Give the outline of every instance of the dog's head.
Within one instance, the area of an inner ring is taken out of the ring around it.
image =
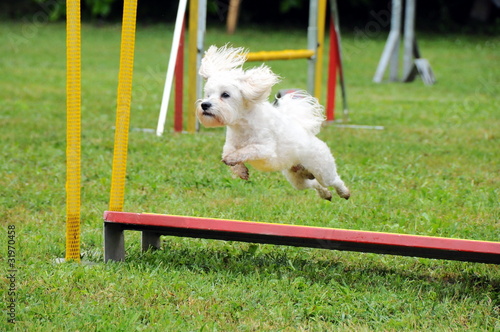
[[[242,48],[231,48],[226,46],[219,48],[212,46],[207,50],[202,60],[199,73],[206,81],[203,99],[197,101],[197,115],[201,123],[207,127],[214,127],[235,124],[240,119],[255,105],[267,101],[273,87],[280,79],[265,65],[244,71],[242,66],[246,60],[247,51]]]

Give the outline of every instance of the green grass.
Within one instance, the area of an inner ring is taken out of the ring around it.
[[[0,330],[37,331],[303,331],[348,330],[352,331],[447,330],[500,331],[500,269],[493,265],[230,242],[164,237],[162,251],[141,253],[138,232],[126,232],[127,261],[122,263],[103,264],[102,214],[108,205],[113,144],[120,28],[114,25],[98,28],[86,25],[83,29],[82,253],[94,265],[53,263],[65,254],[65,33],[63,24],[1,23],[0,28],[0,123],[1,138],[0,215],[2,253],[0,261],[3,271],[8,271],[6,248],[8,225],[16,225],[16,325],[8,324],[3,308]],[[224,140],[223,129],[202,130],[198,135],[172,133],[172,111],[168,120],[168,132],[162,137],[131,130],[125,211],[188,215],[496,241],[500,238],[499,176],[500,82],[498,76],[500,40],[492,37],[468,36],[420,36],[420,49],[434,69],[439,83],[429,88],[421,82],[375,84],[371,81],[387,35],[382,33],[370,39],[347,33],[343,36],[346,76],[352,124],[385,125],[385,131],[355,130],[328,126],[319,134],[334,151],[341,174],[353,193],[351,200],[321,201],[313,191],[294,191],[280,174],[251,172],[251,181],[234,180],[219,158]],[[138,28],[137,36],[131,128],[152,128],[156,126],[170,44],[172,26],[148,26]],[[210,28],[207,34],[207,44],[231,42],[254,49],[299,48],[306,46],[305,31],[267,31],[244,29],[229,37],[221,30]],[[269,64],[285,79],[277,88],[305,87],[306,61],[278,61]],[[6,304],[9,281],[4,272],[0,291]]]

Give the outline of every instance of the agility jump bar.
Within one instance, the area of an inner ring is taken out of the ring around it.
[[[453,260],[496,264],[500,264],[500,242],[493,242],[422,236],[316,227],[269,223],[206,218],[183,216],[105,211],[104,216],[104,249],[105,261],[111,260],[120,261],[125,260],[124,237],[124,230],[143,231],[142,244],[143,251],[152,248],[160,248],[160,239],[161,235],[269,244],[363,252]]]
[[[297,50],[289,50],[271,51],[267,51],[251,52],[247,54],[247,61],[261,61],[280,60],[303,59],[309,59],[315,55],[315,51],[307,49],[301,49]]]

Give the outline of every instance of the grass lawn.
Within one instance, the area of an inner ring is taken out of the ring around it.
[[[496,265],[207,240],[164,237],[161,251],[141,253],[138,232],[126,233],[127,261],[103,264],[102,212],[108,208],[111,173],[120,37],[120,26],[83,26],[82,185],[82,259],[95,264],[55,263],[65,252],[65,24],[4,23],[0,23],[0,106],[1,156],[0,171],[1,281],[2,311],[0,330],[35,331],[344,331],[453,330],[500,331],[500,268]],[[125,211],[175,214],[495,241],[500,240],[500,38],[453,35],[419,36],[421,52],[430,62],[439,83],[427,87],[419,80],[412,83],[371,83],[387,34],[381,32],[369,38],[359,33],[343,35],[345,70],[352,124],[385,125],[384,131],[358,130],[328,126],[318,135],[332,147],[342,177],[353,193],[350,200],[323,201],[312,191],[295,191],[279,173],[260,173],[251,169],[250,182],[234,179],[220,160],[224,129],[203,129],[197,134],[173,134],[170,111],[165,135],[161,138],[139,130],[131,130]],[[157,25],[138,27],[137,36],[131,128],[156,128],[173,27]],[[303,48],[306,44],[306,31],[267,31],[244,28],[231,37],[218,28],[209,28],[206,45],[231,43],[257,50]],[[275,88],[306,87],[306,61],[276,61],[268,64],[285,79]],[[7,253],[8,231],[15,227],[15,324],[8,323],[9,280]]]

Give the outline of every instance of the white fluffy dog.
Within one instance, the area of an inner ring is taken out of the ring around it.
[[[264,65],[244,71],[242,66],[246,60],[247,51],[242,48],[231,48],[226,46],[219,48],[212,46],[206,52],[201,62],[200,75],[206,80],[204,99],[197,101],[197,116],[202,124],[207,127],[227,126],[226,141],[223,148],[222,161],[229,166],[234,174],[244,180],[248,180],[249,174],[245,162],[262,171],[282,171],[289,182],[297,189],[314,188],[323,199],[331,200],[332,195],[328,188],[333,186],[339,196],[346,199],[350,198],[350,192],[337,173],[335,161],[327,145],[316,137],[324,120],[323,109],[316,99],[305,92],[298,92],[287,94],[278,100],[277,104],[271,105],[267,100],[274,85],[279,82],[279,77]]]

